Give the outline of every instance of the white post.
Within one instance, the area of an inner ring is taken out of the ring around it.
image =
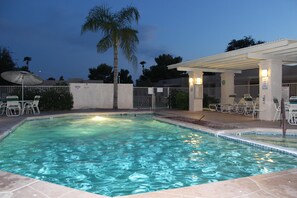
[[[201,71],[191,71],[193,72],[189,72],[189,111],[195,112],[196,111],[202,111],[203,109],[203,72]]]
[[[269,121],[273,120],[273,118],[275,113],[275,109],[274,105],[273,98],[277,98],[280,102],[282,95],[282,61],[280,60],[270,59],[259,62],[259,67],[259,108],[260,110],[259,115],[259,119],[261,120],[265,120]]]
[[[232,72],[226,72],[221,74],[221,103],[224,104],[230,104],[232,99],[228,96],[230,95],[234,95],[234,73]]]

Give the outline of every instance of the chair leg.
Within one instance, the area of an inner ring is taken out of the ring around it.
[[[2,108],[1,115],[3,115],[6,109],[5,107],[0,107]]]
[[[8,108],[6,108],[6,116],[10,116],[11,114],[10,109]]]
[[[37,115],[40,114],[40,111],[38,106],[33,106],[32,110],[33,108],[33,113]],[[36,108],[36,112],[35,110]]]
[[[278,110],[277,110],[274,115],[273,121],[277,121],[279,117],[280,113]]]

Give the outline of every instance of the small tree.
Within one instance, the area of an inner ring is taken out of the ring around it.
[[[29,62],[33,59],[31,57],[27,56],[25,57],[24,57],[23,61],[26,62],[26,65],[29,70]]]
[[[257,41],[250,36],[246,36],[242,39],[237,40],[235,39],[234,39],[229,42],[227,47],[225,51],[230,51],[239,49],[252,46],[255,45],[261,44],[265,42],[263,41]]]
[[[177,69],[172,69],[170,70],[166,67],[169,65],[178,63],[182,62],[182,58],[180,56],[176,57],[174,57],[169,54],[162,54],[155,58],[155,62],[158,64],[152,66],[148,69],[144,69],[142,74],[137,82],[137,86],[151,86],[153,82],[154,83],[158,82],[160,80],[176,78],[180,78],[181,77],[186,76],[185,72],[177,71]]]
[[[0,75],[3,72],[7,71],[16,70],[16,65],[12,59],[10,52],[7,48],[1,48],[0,46]],[[0,77],[0,83],[1,85],[5,85],[12,84],[7,81],[1,78],[1,75]]]
[[[125,69],[121,69],[119,73],[120,81],[120,83],[133,83],[132,77],[129,73],[129,71]]]
[[[145,69],[144,65],[146,64],[146,61],[141,61],[140,63],[142,66],[142,73],[144,73],[144,67]]]
[[[102,80],[106,83],[108,82],[112,82],[113,77],[112,68],[112,67],[104,63],[99,65],[98,64],[97,68],[89,68],[89,74],[88,76],[90,80]]]

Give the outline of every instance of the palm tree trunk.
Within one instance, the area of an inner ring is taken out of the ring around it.
[[[114,87],[113,104],[113,109],[118,109],[118,41],[114,46]]]

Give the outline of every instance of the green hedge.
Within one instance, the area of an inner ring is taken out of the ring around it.
[[[176,90],[172,90],[170,93],[169,100],[169,104],[170,108],[175,109],[188,110],[189,108],[189,94],[185,92]]]
[[[219,100],[214,98],[215,97],[210,97],[206,94],[204,94],[203,99],[203,106],[204,108],[208,108],[209,106],[209,104],[214,104],[219,103]]]
[[[40,109],[46,111],[68,110],[71,110],[73,106],[73,97],[70,92],[66,92],[61,90],[53,90],[53,89],[45,92],[41,95],[40,104]]]
[[[41,111],[54,111],[67,110],[71,110],[73,106],[73,98],[72,94],[64,89],[53,89],[45,90],[35,89],[33,90],[26,90],[25,93],[24,98],[27,100],[33,100],[35,95],[40,95],[41,97],[39,103],[39,107]],[[21,100],[21,93],[17,92],[13,94],[10,95],[18,95]]]

